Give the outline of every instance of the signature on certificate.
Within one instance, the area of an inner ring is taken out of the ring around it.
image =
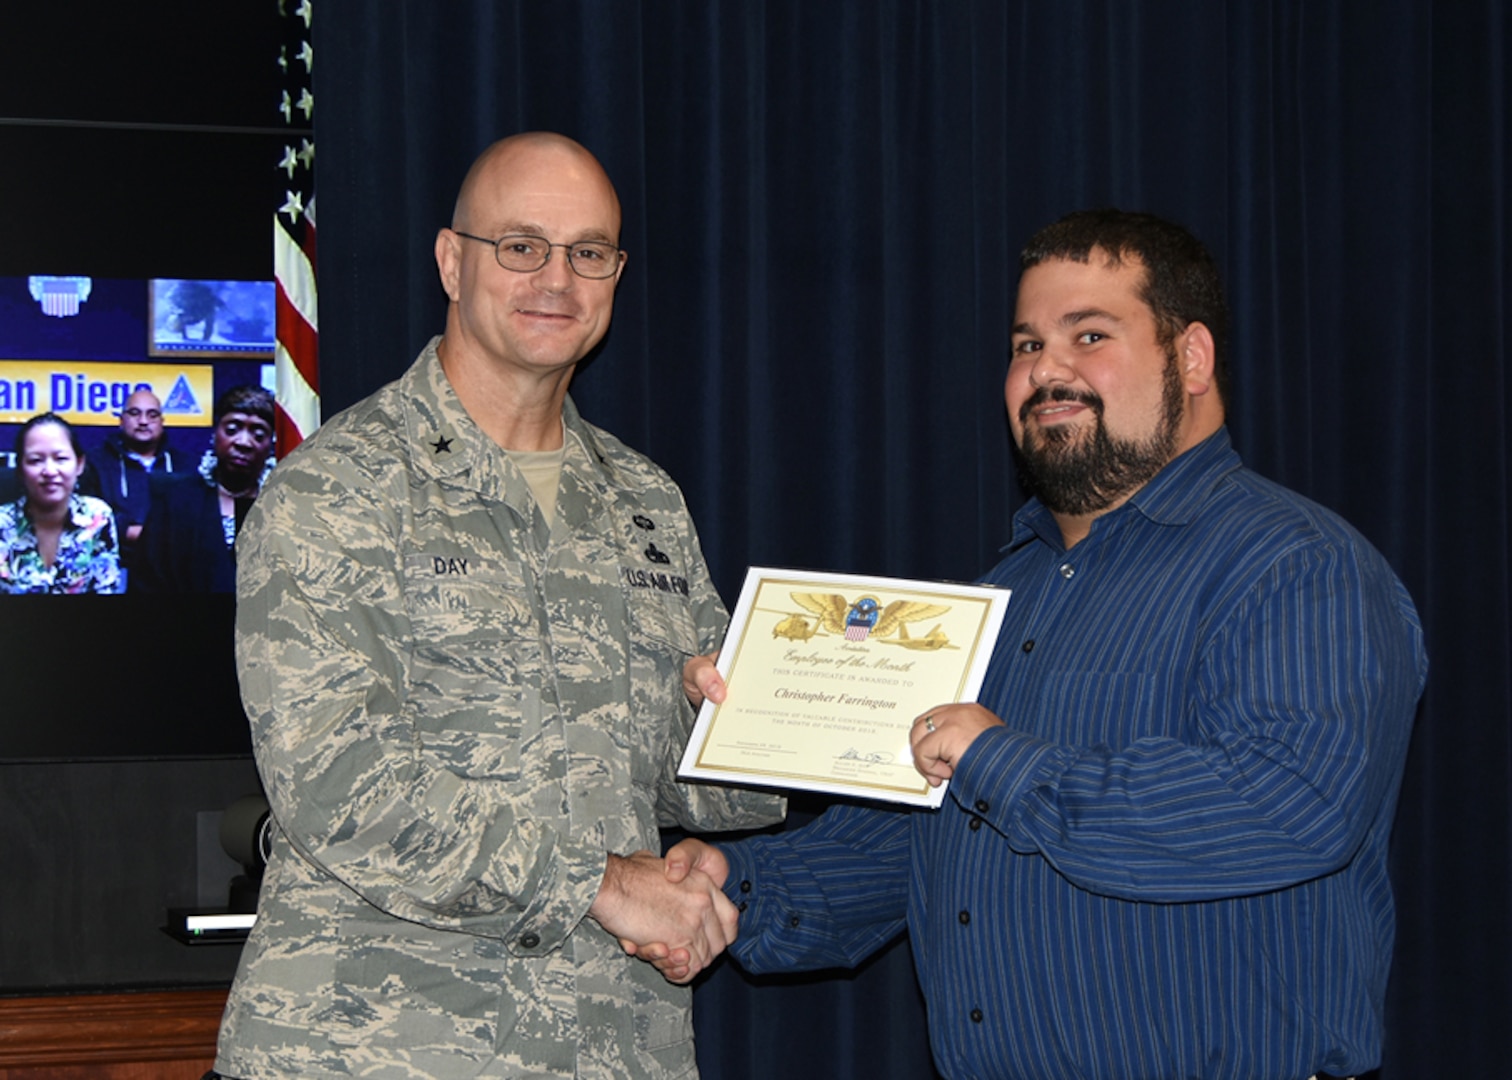
[[[862,752],[854,748],[848,748],[838,756],[838,760],[851,761],[866,765],[885,764],[892,764],[893,760],[891,756],[883,752],[878,751]]]

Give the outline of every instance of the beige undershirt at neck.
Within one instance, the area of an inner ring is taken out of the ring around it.
[[[524,476],[549,526],[553,523],[555,506],[565,451],[565,439],[562,447],[547,451],[527,451],[507,450],[507,455]]]

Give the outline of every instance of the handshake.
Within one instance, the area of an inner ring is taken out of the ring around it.
[[[728,872],[728,863],[718,849],[697,839],[687,839],[674,846],[664,859],[642,850],[627,857],[610,854],[601,887],[588,915],[616,937],[627,954],[649,961],[672,983],[688,983],[737,938],[738,911],[721,889]]]
[[[715,847],[690,838],[674,846],[663,860],[644,850],[625,857],[610,854],[600,891],[588,915],[616,937],[627,954],[649,961],[670,981],[685,984],[711,963],[737,937],[738,911],[721,890],[728,873],[728,863]],[[716,655],[694,657],[684,666],[683,689],[695,711],[707,697],[721,703],[726,686],[715,668]]]
[[[721,890],[730,866],[719,849],[692,837],[673,846],[663,860],[644,850],[627,857],[610,854],[600,891],[588,914],[617,938],[627,954],[647,960],[672,982],[686,984],[736,939],[739,912]],[[916,769],[933,787],[951,778],[955,763],[981,732],[1004,722],[977,704],[946,704],[917,717],[908,735]],[[696,710],[706,699],[719,703],[725,699],[726,687],[711,656],[694,656],[683,668],[683,690]]]

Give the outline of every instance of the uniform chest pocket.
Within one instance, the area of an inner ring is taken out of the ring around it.
[[[414,723],[422,754],[457,775],[480,779],[511,779],[519,777],[523,703],[530,681],[539,678],[541,650],[533,609],[520,569],[468,567],[467,572],[437,573],[433,556],[413,556],[406,562],[405,591],[412,629],[407,706]]]
[[[682,593],[630,586],[625,589],[627,651],[630,698],[623,739],[632,749],[632,776],[641,787],[652,788],[663,774],[669,754],[680,751],[693,715],[683,694],[681,680],[683,665],[698,650],[699,640],[688,598]]]
[[[634,647],[645,648],[657,653],[679,653],[684,660],[698,651],[698,638],[691,611],[686,596],[676,593],[665,593],[641,588],[628,588],[626,600],[628,630]]]

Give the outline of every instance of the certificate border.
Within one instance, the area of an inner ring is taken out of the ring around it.
[[[887,593],[892,596],[974,602],[981,606],[971,642],[960,647],[968,649],[952,701],[975,701],[995,645],[1011,590],[991,586],[751,566],[748,570],[716,667],[727,678],[746,645],[758,596],[764,587]],[[892,782],[841,779],[782,768],[706,763],[706,751],[724,706],[705,701],[699,714],[678,770],[681,778],[820,792],[934,808],[942,803],[947,784],[931,788],[922,776],[915,774],[918,783],[904,786]]]

